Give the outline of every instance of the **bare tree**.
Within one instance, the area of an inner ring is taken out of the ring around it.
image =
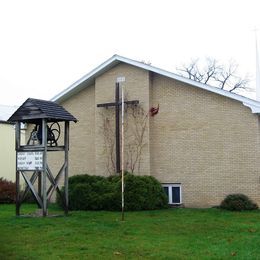
[[[147,128],[149,112],[146,112],[140,103],[138,106],[132,105],[125,107],[125,113],[126,117],[125,124],[125,154],[125,169],[131,173],[135,172],[139,173],[140,171],[141,162],[143,150],[147,144],[145,141],[145,132]],[[114,118],[109,110],[105,110],[100,114],[102,119],[102,124],[100,130],[103,136],[104,140],[104,153],[106,156],[106,165],[107,169],[110,174],[114,174],[116,172],[115,167],[115,137]]]
[[[237,70],[238,66],[235,62],[231,61],[228,66],[220,65],[216,59],[210,58],[206,58],[204,63],[198,59],[192,60],[190,64],[186,65],[182,65],[182,67],[177,69],[179,75],[186,77],[195,81],[214,86],[231,92],[243,89],[244,90],[248,90],[250,89],[248,85],[250,81],[248,77],[242,78],[237,75]]]
[[[131,106],[127,107],[126,112],[127,117],[125,130],[126,142],[126,168],[132,173],[136,172],[140,174],[140,169],[143,149],[147,144],[144,137],[147,126],[149,113],[144,110],[142,106]]]
[[[102,119],[102,125],[100,128],[100,132],[103,136],[104,140],[104,152],[106,155],[106,167],[108,171],[110,174],[114,174],[116,172],[115,159],[114,152],[115,154],[115,136],[114,121],[112,117],[112,121],[108,116],[107,110],[104,111],[106,112],[100,112],[100,115]]]

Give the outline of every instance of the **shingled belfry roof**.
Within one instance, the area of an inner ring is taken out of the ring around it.
[[[46,120],[50,122],[57,121],[72,121],[77,122],[77,119],[67,111],[61,106],[55,102],[37,99],[29,98],[13,113],[13,115],[7,120],[10,122],[14,122],[18,121],[32,123],[37,122],[41,119],[48,119]]]

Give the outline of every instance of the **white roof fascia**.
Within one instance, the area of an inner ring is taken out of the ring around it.
[[[85,75],[67,88],[52,98],[51,101],[58,102],[63,100],[70,96],[75,92],[77,92],[76,88],[83,83],[86,83],[83,85],[87,85],[87,82],[92,82],[96,76],[102,74],[103,70],[107,70],[110,65],[118,59],[116,59],[117,55],[116,54],[109,59]]]
[[[133,66],[141,68],[167,77],[190,85],[202,89],[224,96],[243,103],[243,105],[249,107],[253,113],[260,113],[260,102],[251,99],[219,88],[210,86],[178,75],[174,73],[140,62],[123,57],[118,55],[115,55],[97,67],[74,83],[63,91],[58,94],[51,99],[52,101],[59,102],[71,96],[72,94],[82,89],[80,87],[83,82],[85,86],[92,81],[99,75],[103,73],[120,62],[123,62]]]

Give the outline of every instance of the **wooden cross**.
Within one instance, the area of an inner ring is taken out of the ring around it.
[[[105,103],[101,104],[97,104],[97,107],[103,107],[107,108],[110,107],[115,107],[115,129],[116,147],[116,173],[120,173],[121,168],[120,163],[120,120],[120,107],[122,104],[122,103],[119,97],[119,87],[120,85],[118,81],[115,86],[115,102]],[[139,104],[139,100],[134,100],[130,101],[125,101],[124,103],[128,105],[130,104],[135,105]]]

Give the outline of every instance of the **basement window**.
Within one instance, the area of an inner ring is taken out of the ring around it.
[[[181,184],[162,184],[164,190],[168,198],[168,203],[171,205],[178,205],[182,203]]]

